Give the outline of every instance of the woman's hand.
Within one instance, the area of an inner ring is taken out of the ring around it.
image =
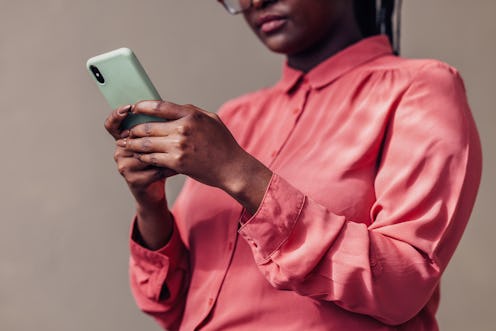
[[[272,175],[271,171],[241,148],[232,135],[216,114],[205,111],[191,105],[179,105],[164,101],[143,101],[133,106],[131,112],[135,114],[144,114],[164,118],[168,122],[156,122],[141,124],[131,129],[128,136],[121,137],[117,142],[118,147],[122,149],[122,154],[128,157],[133,154],[135,159],[155,170],[159,168],[187,175],[207,185],[218,187],[230,194],[252,212],[256,211]],[[127,163],[124,169],[129,170]]]

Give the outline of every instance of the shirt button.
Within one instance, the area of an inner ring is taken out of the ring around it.
[[[300,113],[300,108],[294,108],[293,110],[293,114],[296,115]]]
[[[277,150],[275,150],[271,153],[271,157],[273,157],[273,158],[277,156]]]
[[[234,243],[230,242],[228,244],[228,249],[230,252],[233,248],[233,244]]]
[[[209,298],[208,301],[208,305],[211,306],[213,305],[214,301],[214,299],[213,298]]]

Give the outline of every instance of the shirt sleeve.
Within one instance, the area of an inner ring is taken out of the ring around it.
[[[292,291],[320,300],[332,301],[348,311],[368,315],[389,325],[399,325],[414,317],[429,301],[461,237],[473,207],[480,180],[481,166],[481,154],[479,138],[466,99],[463,83],[457,72],[447,65],[437,64],[422,69],[405,92],[389,121],[374,186],[376,201],[370,211],[370,220],[349,220],[318,204],[278,175],[274,174],[261,204],[255,215],[244,215],[246,221],[240,229],[240,234],[250,245],[255,259],[263,274],[274,287]]]
[[[187,251],[182,242],[177,229],[174,225],[174,227],[172,235],[167,245],[156,251],[146,249],[133,239],[133,234],[135,230],[135,220],[131,230],[130,250],[131,254],[130,259],[130,282],[132,293],[139,308],[146,313],[152,316],[164,328],[170,330],[177,330],[182,317],[185,301],[188,282],[188,277],[189,269],[188,264]]]

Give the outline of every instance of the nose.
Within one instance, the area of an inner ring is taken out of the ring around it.
[[[276,0],[252,0],[252,7],[257,8],[261,8],[267,5],[278,1]]]
[[[264,1],[265,0],[252,0],[252,6],[255,8],[259,8],[263,5]]]

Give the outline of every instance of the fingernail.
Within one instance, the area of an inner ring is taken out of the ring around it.
[[[127,140],[123,139],[119,140],[116,141],[118,142],[116,142],[119,147],[126,147],[127,143]]]
[[[128,114],[131,110],[132,106],[130,105],[126,107],[121,109],[118,111],[119,115],[124,116]]]
[[[120,137],[121,138],[125,138],[129,137],[130,133],[130,131],[129,130],[125,130],[121,132]]]

